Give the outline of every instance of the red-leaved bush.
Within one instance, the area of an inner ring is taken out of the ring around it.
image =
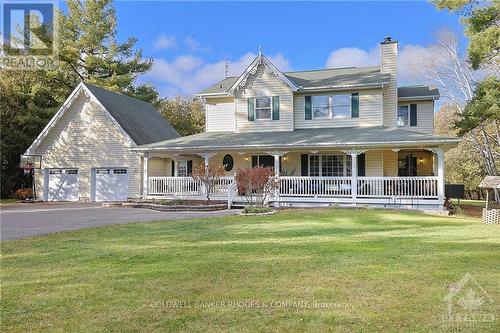
[[[235,178],[238,188],[239,194],[245,196],[250,205],[258,204],[262,207],[267,202],[267,198],[273,193],[277,186],[277,182],[275,178],[273,169],[260,166],[256,166],[258,167],[238,169],[236,172]]]
[[[25,200],[31,198],[32,198],[33,193],[32,189],[28,188],[24,188],[16,190],[15,195],[19,200]]]

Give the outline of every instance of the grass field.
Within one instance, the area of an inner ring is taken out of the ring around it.
[[[2,332],[63,331],[80,332],[103,331],[130,332],[147,331],[233,331],[342,331],[347,332],[394,331],[499,331],[500,287],[500,235],[498,226],[486,225],[474,218],[433,216],[410,212],[390,212],[379,210],[292,210],[265,217],[236,216],[213,219],[132,224],[61,233],[48,236],[2,243]],[[450,285],[460,280],[468,271],[495,302],[485,301],[479,310],[495,314],[497,320],[490,323],[479,323],[473,328],[446,324],[441,320],[447,309],[444,299]]]

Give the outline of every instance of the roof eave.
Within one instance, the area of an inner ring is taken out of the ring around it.
[[[416,96],[398,97],[399,102],[400,101],[404,101],[421,100],[438,100],[440,97],[440,95],[430,95],[426,96]]]
[[[408,147],[419,148],[425,146],[432,146],[441,145],[453,146],[459,143],[461,139],[449,138],[443,138],[445,139],[440,139],[413,141],[394,141],[388,142],[384,141],[374,142],[356,142],[334,143],[319,143],[314,145],[293,143],[289,144],[273,145],[260,144],[250,145],[216,146],[197,146],[187,147],[183,146],[161,147],[136,147],[131,150],[141,152],[153,151],[176,152],[184,150],[201,151],[215,151],[226,150],[249,149],[289,149],[298,148],[302,149],[331,148],[350,148],[354,147],[369,148],[381,148]]]
[[[343,85],[328,86],[310,87],[299,87],[301,88],[297,91],[313,91],[332,90],[339,90],[353,88],[366,88],[381,87],[386,84],[388,83],[386,82],[378,82],[380,83],[367,84],[363,84]]]

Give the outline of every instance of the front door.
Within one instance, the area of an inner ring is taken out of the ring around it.
[[[398,162],[398,176],[402,177],[407,176],[417,176],[417,157],[416,157],[411,154],[410,154],[403,156],[399,157]]]

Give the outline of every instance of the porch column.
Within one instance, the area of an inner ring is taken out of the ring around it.
[[[444,154],[443,150],[440,148],[436,150],[437,163],[438,169],[438,199],[440,200],[444,200],[445,198],[445,176],[444,171],[445,173],[444,164]]]
[[[279,189],[280,183],[279,179],[280,175],[280,157],[281,157],[287,153],[285,152],[278,151],[274,151],[272,152],[268,152],[268,154],[274,157],[274,166],[275,180],[278,184],[274,192],[276,206],[279,206]]]
[[[437,178],[438,176],[437,191],[438,199],[444,202],[445,196],[445,179],[444,156],[444,152],[442,148],[428,148],[427,150],[435,154],[437,167]]]
[[[353,202],[354,205],[356,205],[357,194],[358,176],[357,157],[358,155],[363,153],[365,151],[359,150],[353,150],[349,151],[345,151],[345,153],[351,155],[351,163],[352,161],[351,170],[351,195]]]
[[[174,174],[171,176],[175,177],[178,177],[178,164],[177,160],[173,159],[174,165]]]
[[[149,157],[149,153],[144,153],[143,158],[143,199],[147,197],[148,193],[148,171]]]
[[[197,155],[201,156],[204,159],[205,173],[206,176],[208,172],[209,161],[211,157],[215,155],[215,153],[205,152]],[[203,194],[205,195],[209,194],[207,192],[208,190],[205,185],[206,184],[203,184],[202,189]]]

